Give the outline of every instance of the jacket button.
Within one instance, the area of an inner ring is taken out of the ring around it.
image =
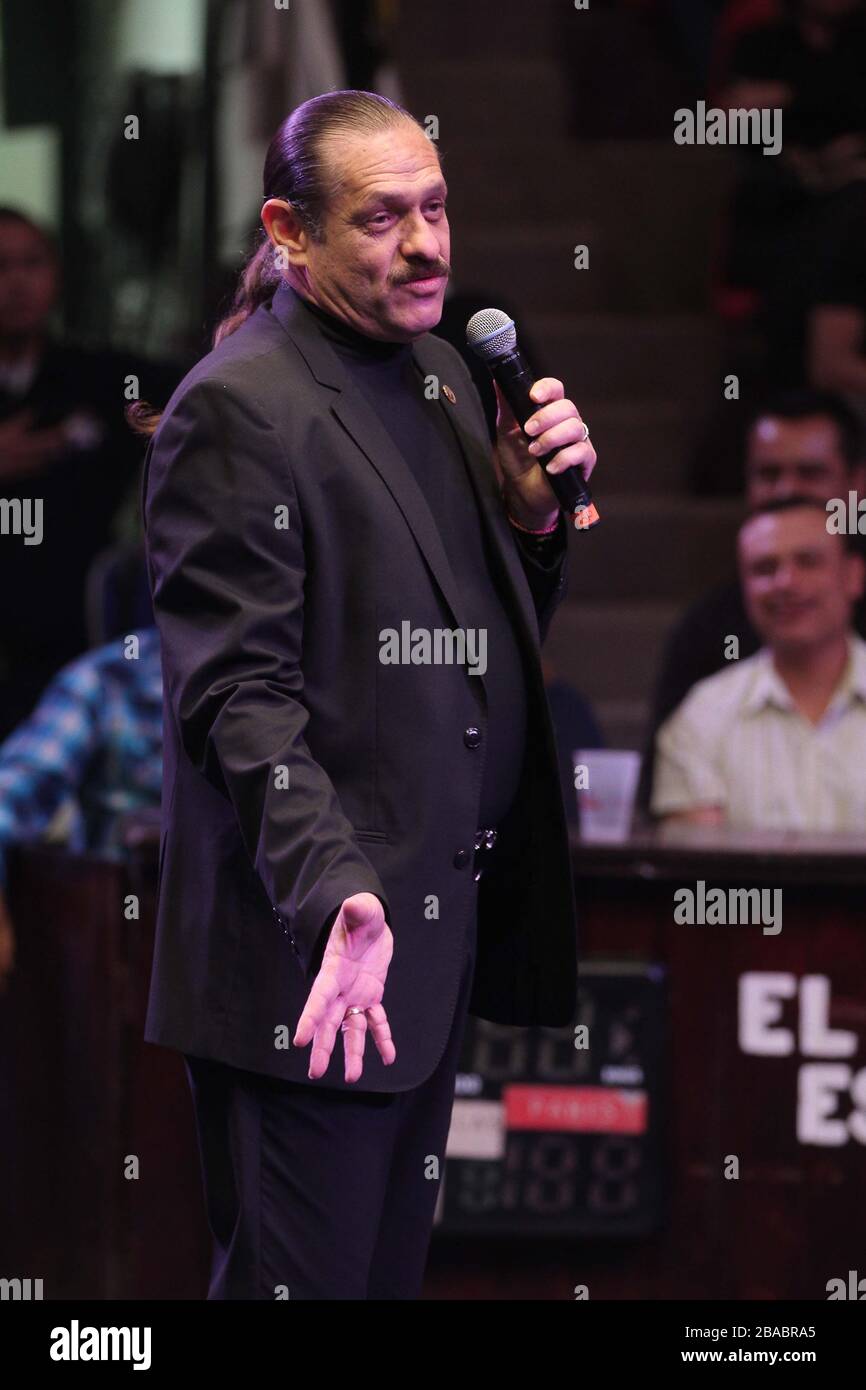
[[[459,868],[463,868],[467,866],[472,858],[470,851],[466,849],[460,849],[454,856],[453,862],[455,867]]]
[[[477,748],[481,742],[482,736],[479,728],[475,726],[470,726],[465,731],[463,736],[466,747],[472,749]]]

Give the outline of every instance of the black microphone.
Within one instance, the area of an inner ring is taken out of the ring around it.
[[[467,344],[487,365],[520,425],[541,408],[529,395],[535,380],[527,362],[517,347],[516,329],[513,320],[503,311],[489,308],[477,311],[467,323]],[[587,483],[579,469],[573,466],[563,472],[544,474],[561,506],[578,530],[587,530],[599,523],[600,518]],[[559,447],[536,459],[543,466],[559,452]]]

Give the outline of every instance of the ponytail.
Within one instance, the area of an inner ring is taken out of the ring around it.
[[[270,300],[282,277],[278,267],[276,249],[263,231],[260,243],[243,269],[229,314],[217,324],[213,337],[213,347],[217,346],[223,338],[234,332],[261,305]]]

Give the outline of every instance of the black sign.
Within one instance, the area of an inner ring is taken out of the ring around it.
[[[662,1064],[665,1035],[665,974],[656,964],[582,963],[576,1024],[564,1029],[519,1029],[469,1017],[456,1085],[444,1183],[437,1212],[438,1229],[445,1231],[629,1236],[646,1234],[658,1227],[661,1211]]]

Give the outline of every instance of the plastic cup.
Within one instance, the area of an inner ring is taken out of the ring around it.
[[[627,840],[631,829],[642,759],[639,753],[631,750],[579,749],[572,753],[581,839],[589,841],[613,843]],[[577,771],[579,765],[586,767],[586,773],[578,780]],[[579,787],[579,781],[588,784]]]

